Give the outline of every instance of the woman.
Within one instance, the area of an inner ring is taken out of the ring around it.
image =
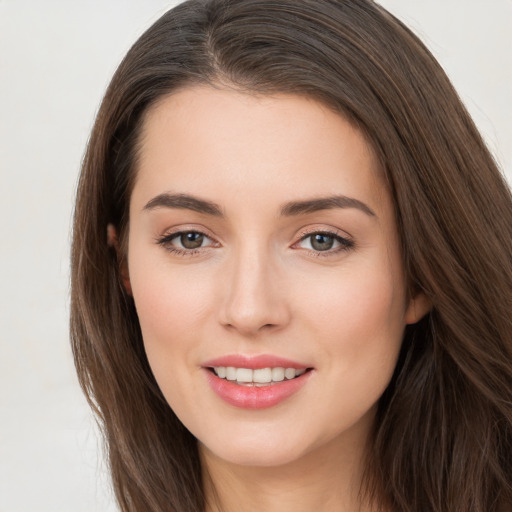
[[[76,203],[72,263],[72,341],[80,382],[103,427],[116,495],[122,511],[222,511],[247,510],[475,511],[510,510],[512,503],[512,203],[509,189],[443,71],[417,38],[394,17],[369,0],[189,0],[164,15],[133,46],[115,74],[100,109],[83,164]]]

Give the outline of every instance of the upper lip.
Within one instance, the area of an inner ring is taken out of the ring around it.
[[[202,366],[211,368],[216,367],[230,367],[254,369],[271,368],[278,367],[300,369],[306,369],[312,366],[274,355],[268,354],[255,355],[231,354],[209,360],[203,363]]]

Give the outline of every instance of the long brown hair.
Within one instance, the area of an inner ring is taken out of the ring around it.
[[[365,495],[389,510],[404,512],[493,512],[501,504],[512,504],[512,201],[509,188],[442,69],[424,46],[403,24],[371,0],[189,0],[166,13],[134,44],[115,74],[101,105],[85,156],[76,199],[72,255],[71,337],[79,380],[103,428],[116,496],[123,511],[203,512],[205,504],[196,440],[178,420],[160,392],[146,359],[134,303],[123,287],[118,252],[107,244],[107,224],[115,224],[122,244],[127,230],[129,200],[136,172],[139,134],[148,107],[170,92],[190,84],[226,85],[250,92],[303,94],[324,102],[356,125],[371,143],[385,171],[393,195],[410,293],[421,291],[431,299],[432,310],[420,323],[407,327],[396,372],[379,405],[364,485]]]

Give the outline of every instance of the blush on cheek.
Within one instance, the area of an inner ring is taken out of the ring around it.
[[[394,283],[390,279],[382,278],[378,280],[374,279],[377,273],[373,272],[368,280],[361,279],[361,273],[357,274],[358,281],[346,280],[330,288],[328,293],[316,294],[314,303],[310,303],[310,308],[314,308],[317,314],[317,318],[325,325],[331,324],[339,329],[341,317],[346,330],[352,330],[361,332],[362,327],[367,332],[379,331],[388,327],[390,318],[395,317],[398,310],[404,306],[398,301]]]
[[[180,320],[180,324],[186,324],[188,317],[193,317],[205,308],[204,304],[207,299],[208,280],[203,276],[170,268],[166,265],[150,262],[144,265],[133,263],[137,270],[131,278],[134,299],[140,319],[151,318],[154,324],[164,323],[173,323],[173,320]]]
[[[201,315],[204,307],[200,300],[193,295],[181,294],[175,292],[169,291],[159,294],[138,294],[135,290],[134,297],[138,315],[142,331],[154,334],[160,339],[173,338],[180,334],[179,331],[184,331],[185,334],[194,329],[194,323]]]

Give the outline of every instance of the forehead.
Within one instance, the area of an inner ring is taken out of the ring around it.
[[[147,196],[169,190],[197,194],[198,189],[210,198],[223,191],[231,197],[274,196],[277,202],[292,194],[295,198],[339,194],[372,195],[374,202],[378,202],[384,188],[381,171],[373,151],[366,139],[351,123],[318,101],[298,95],[256,95],[205,86],[195,86],[182,89],[163,98],[147,112],[143,125],[134,194],[142,188]]]

